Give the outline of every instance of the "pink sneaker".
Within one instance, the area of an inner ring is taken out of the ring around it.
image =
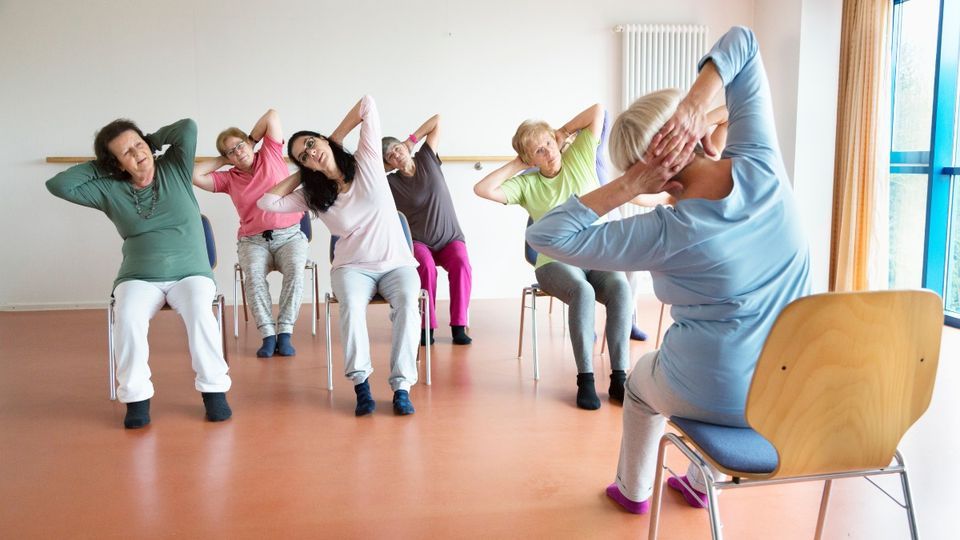
[[[706,508],[708,504],[708,499],[707,495],[693,488],[692,485],[685,475],[682,479],[671,475],[667,480],[667,485],[671,488],[681,493],[689,506],[696,508]]]
[[[606,488],[606,495],[615,501],[630,513],[637,514],[645,514],[649,512],[650,506],[650,499],[639,502],[632,501],[623,495],[615,482]]]

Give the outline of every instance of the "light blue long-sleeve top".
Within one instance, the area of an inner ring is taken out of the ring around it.
[[[809,253],[775,134],[769,88],[754,34],[747,28],[735,27],[728,31],[699,63],[700,69],[709,59],[716,67],[724,83],[729,116],[727,144],[721,158],[730,159],[734,188],[721,200],[684,199],[671,208],[659,206],[652,212],[591,227],[598,216],[573,196],[528,229],[527,240],[538,251],[572,265],[599,270],[650,270],[656,297],[671,306],[674,321],[663,340],[659,361],[672,390],[696,406],[723,414],[743,414],[747,392],[763,343],[777,315],[787,303],[809,293]]]

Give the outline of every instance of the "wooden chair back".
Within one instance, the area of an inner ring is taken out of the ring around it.
[[[780,464],[770,477],[787,477],[881,468],[888,466],[904,433],[926,410],[930,401],[938,363],[943,323],[942,299],[929,290],[910,290],[820,294],[798,299],[782,310],[765,343],[749,391],[745,414],[748,423],[777,449]]]

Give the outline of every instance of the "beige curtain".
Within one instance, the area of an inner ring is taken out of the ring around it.
[[[840,65],[830,270],[830,291],[844,291],[886,288],[887,262],[887,192],[889,181],[889,136],[890,131],[889,76],[889,40],[892,0],[844,0],[843,5],[840,56]]]

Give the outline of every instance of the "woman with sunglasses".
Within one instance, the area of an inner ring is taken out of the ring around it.
[[[221,157],[197,163],[193,170],[193,184],[206,191],[229,194],[240,217],[237,251],[239,263],[244,275],[244,293],[262,337],[262,344],[256,355],[264,359],[274,355],[293,356],[292,333],[301,306],[305,267],[308,251],[308,241],[298,226],[303,212],[279,213],[267,212],[256,206],[263,193],[290,175],[283,154],[283,135],[278,113],[271,108],[258,120],[249,134],[233,126],[218,134],[216,145]],[[272,314],[272,300],[266,276],[272,270],[279,270],[283,277],[276,323]],[[253,149],[260,140],[262,144],[257,152]],[[233,167],[224,171],[217,170],[228,165]]]
[[[270,212],[290,212],[309,211],[321,219],[332,234],[338,237],[332,265],[332,287],[340,307],[340,327],[345,359],[345,376],[353,381],[357,400],[355,415],[360,416],[372,413],[375,407],[367,378],[373,372],[366,323],[366,310],[369,302],[378,292],[390,305],[390,318],[393,324],[389,382],[394,392],[393,405],[395,414],[406,415],[415,413],[408,391],[417,380],[416,356],[419,325],[418,299],[420,283],[414,258],[401,225],[383,166],[380,119],[373,97],[364,96],[349,112],[329,137],[310,131],[299,131],[292,136],[288,144],[289,157],[297,164],[299,171],[278,184],[259,199],[259,207]],[[361,130],[356,154],[348,153],[341,145],[343,138],[359,125]]]

